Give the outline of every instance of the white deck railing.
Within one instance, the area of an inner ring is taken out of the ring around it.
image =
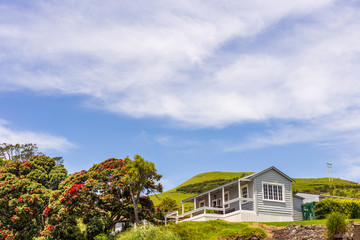
[[[244,201],[250,202],[254,202],[254,198],[235,198],[223,203],[223,206],[224,207],[210,207],[206,206],[195,209],[179,215],[178,211],[176,211],[169,213],[165,215],[165,224],[167,224],[167,219],[171,218],[175,219],[175,223],[178,223],[180,218],[183,218],[189,215],[190,215],[190,217],[186,219],[191,219],[193,216],[195,212],[197,214],[195,215],[207,214],[206,210],[213,211],[215,212],[210,214],[217,214],[226,215],[226,208],[224,206],[235,202],[239,202],[240,201],[242,205],[243,200]]]

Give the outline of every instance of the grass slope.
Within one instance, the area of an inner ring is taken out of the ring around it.
[[[226,239],[266,239],[266,234],[264,230],[259,228],[249,226],[249,224],[243,223],[231,223],[218,220],[214,221],[196,222],[182,222],[178,224],[173,224],[165,226],[153,227],[155,226],[149,226],[142,228],[132,229],[119,234],[114,238],[117,240],[136,240],[140,239],[145,240],[203,240]]]
[[[346,180],[340,179],[333,179],[333,183],[330,183],[328,178],[297,178],[293,179],[297,182],[293,183],[293,191],[296,192],[308,192],[321,193],[325,194],[327,192],[325,191],[321,191],[321,190],[326,187],[323,186],[329,186],[331,189],[335,184],[335,188],[341,188],[341,186],[351,187],[356,188],[356,186],[360,186],[358,183]]]
[[[303,192],[320,193],[330,195],[343,196],[356,198],[360,198],[360,184],[351,181],[340,179],[333,179],[333,183],[329,183],[328,178],[294,178],[295,182],[293,185],[293,192]],[[178,188],[193,184],[200,183],[211,180],[220,179],[226,179],[230,180],[236,178],[240,178],[252,174],[252,172],[207,172],[195,176],[186,181],[175,188],[160,194],[150,196],[156,206],[159,204],[163,198],[168,197],[175,199],[180,205],[180,202],[185,199],[196,195],[197,194],[178,192],[176,191]],[[189,209],[193,206],[189,202],[185,207]]]

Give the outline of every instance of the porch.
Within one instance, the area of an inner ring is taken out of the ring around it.
[[[166,224],[169,220],[177,223],[183,221],[202,221],[220,219],[231,221],[251,221],[256,215],[254,203],[255,201],[253,191],[253,185],[252,181],[241,179],[243,180],[237,180],[210,190],[208,191],[182,201],[182,212],[180,215],[178,211],[170,213],[165,216],[165,222]],[[192,211],[184,212],[184,204],[187,202],[193,202],[194,206]]]

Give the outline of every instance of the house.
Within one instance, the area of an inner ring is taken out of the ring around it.
[[[292,189],[292,182],[295,181],[275,167],[273,166],[264,170],[223,185],[189,198],[182,201],[182,213],[175,212],[166,214],[165,221],[172,218],[175,222],[188,221],[201,221],[221,219],[231,222],[265,222],[290,221],[294,221],[294,214],[301,217],[301,211],[302,197],[297,197],[293,198]],[[190,202],[194,204],[194,209],[188,212],[184,212],[184,203]],[[300,214],[298,208],[294,209],[294,204],[300,204]]]

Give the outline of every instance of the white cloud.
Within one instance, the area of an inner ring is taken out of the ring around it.
[[[220,5],[215,1],[195,1],[171,3],[167,1],[153,1],[150,5],[147,1],[121,2],[108,0],[99,5],[94,1],[63,1],[59,3],[52,1],[37,1],[25,7],[3,4],[0,8],[0,47],[3,53],[0,57],[0,89],[15,88],[24,88],[46,93],[81,94],[89,96],[94,106],[134,117],[166,117],[185,124],[201,127],[220,127],[244,121],[256,121],[272,118],[292,118],[299,119],[316,117],[347,106],[354,99],[349,97],[348,101],[330,107],[332,96],[331,89],[338,89],[339,76],[345,71],[350,72],[356,64],[346,59],[345,54],[355,55],[351,51],[358,46],[350,41],[355,38],[353,30],[358,28],[356,13],[346,18],[336,18],[336,24],[332,24],[332,11],[336,10],[336,15],[341,16],[350,13],[347,8],[332,7],[333,1],[328,0],[316,1],[225,1]],[[246,54],[240,50],[225,50],[229,42],[248,42],[270,31],[276,32],[277,24],[286,17],[297,20],[298,29],[291,33],[293,37],[275,37],[249,49]],[[354,75],[348,77],[340,98],[348,95],[348,85],[353,82]],[[345,42],[349,44],[340,52],[328,52],[334,47]],[[267,50],[260,54],[256,48]],[[315,24],[310,24],[304,20],[310,19]],[[287,53],[289,43],[293,49]],[[310,103],[314,108],[308,109]]]
[[[60,136],[55,136],[45,133],[26,131],[13,130],[6,125],[10,124],[7,121],[0,119],[0,139],[1,143],[10,143],[14,144],[18,143],[22,144],[29,143],[35,143],[39,147],[40,151],[47,150],[53,150],[64,151],[75,146],[65,138]]]

